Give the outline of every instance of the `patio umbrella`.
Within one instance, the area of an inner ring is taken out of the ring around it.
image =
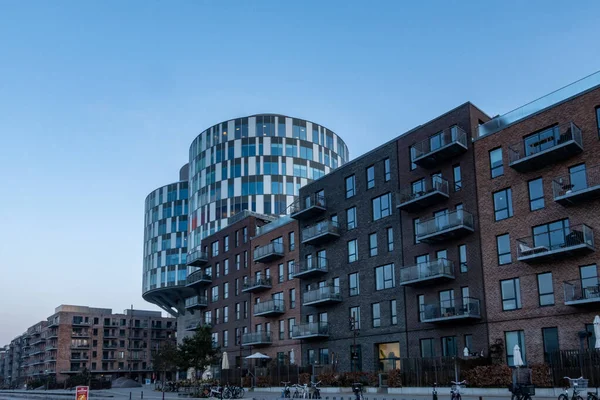
[[[596,339],[595,343],[595,347],[596,349],[600,349],[600,316],[596,315],[594,319],[594,334]]]
[[[249,356],[245,357],[247,359],[269,359],[272,358],[268,356],[259,352],[256,352]]]
[[[290,365],[296,364],[295,363],[295,352],[293,348],[290,353],[289,360]]]
[[[222,353],[222,364],[221,368],[224,370],[229,369],[229,366],[228,355],[226,351]]]
[[[521,352],[520,348],[519,348],[518,344],[516,344],[513,349],[513,363],[515,367],[519,367],[524,365],[524,363],[522,359]]]

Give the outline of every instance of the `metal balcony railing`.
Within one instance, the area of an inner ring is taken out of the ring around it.
[[[304,217],[304,216],[308,217],[316,215],[326,210],[326,200],[324,194],[314,193],[310,195],[302,198],[298,198],[289,208],[289,212],[292,218],[300,219]]]
[[[402,267],[400,270],[400,275],[401,285],[407,285],[414,283],[442,278],[454,279],[454,262],[443,258],[410,266]]]
[[[423,207],[426,207],[449,197],[449,185],[447,180],[441,177],[435,177],[431,179],[424,179],[420,184],[407,186],[400,190],[399,194],[397,207],[403,209],[419,209]]]
[[[417,225],[416,239],[423,241],[429,238],[435,240],[437,236],[452,236],[454,230],[462,229],[473,232],[474,228],[474,218],[472,214],[465,210],[456,210],[445,213],[445,214],[421,221]]]
[[[425,304],[421,311],[421,320],[424,322],[443,322],[451,320],[475,318],[477,319],[481,318],[480,300],[472,297],[467,297],[467,298],[448,300],[432,304]]]
[[[567,281],[564,282],[564,299],[565,305],[582,305],[600,302],[600,281],[599,277],[595,276],[586,278]]]
[[[326,286],[311,290],[303,293],[303,305],[313,305],[321,303],[325,303],[338,302],[342,301],[342,299],[339,286]]]
[[[585,166],[581,169],[568,175],[555,178],[552,183],[554,201],[558,202],[563,205],[574,204],[589,200],[600,196],[600,165],[589,168],[585,168]]]
[[[334,236],[339,237],[339,227],[338,223],[328,220],[326,221],[322,221],[312,226],[305,228],[301,231],[302,238],[302,242],[306,243],[313,242],[322,237],[324,238]]]
[[[307,338],[316,337],[325,337],[329,336],[329,327],[328,323],[324,322],[314,322],[310,323],[299,324],[294,326],[292,332],[292,338],[295,339]]]
[[[259,289],[267,289],[272,288],[272,279],[269,275],[269,277],[258,277],[249,279],[243,283],[242,291],[255,291]]]
[[[267,260],[284,256],[284,247],[283,243],[273,242],[266,245],[255,248],[253,252],[253,258],[255,262]]]
[[[423,164],[424,167],[432,167],[438,162],[458,154],[459,152],[466,151],[468,144],[466,131],[457,126],[453,126],[412,146],[413,162],[417,164]]]
[[[594,251],[594,232],[592,228],[584,224],[562,228],[518,239],[517,240],[517,252],[519,261],[543,261],[554,257],[574,255]]]

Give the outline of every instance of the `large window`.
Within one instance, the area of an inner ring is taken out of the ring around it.
[[[544,208],[545,205],[544,202],[543,183],[542,178],[540,178],[529,181],[528,186],[529,190],[529,194],[530,210],[533,211]]]
[[[551,327],[547,328],[542,328],[545,361],[548,362],[550,353],[555,352],[559,350],[559,344],[558,331],[557,327]]]
[[[357,261],[358,257],[358,251],[357,240],[355,239],[347,242],[348,252],[348,261],[349,263]]]
[[[504,234],[496,237],[497,245],[498,264],[503,265],[511,263],[512,261],[510,246],[510,239],[509,234]]]
[[[598,287],[598,283],[597,268],[595,264],[593,265],[584,266],[580,267],[580,271],[581,287],[585,289],[584,293],[586,296],[593,296],[593,290]]]
[[[530,135],[524,138],[525,157],[554,147],[559,139],[559,131],[558,126],[552,126],[554,127],[547,128],[539,132]]]
[[[495,178],[503,175],[503,165],[502,152],[502,148],[497,148],[489,152],[490,164],[491,174],[491,178]]]
[[[525,365],[526,363],[526,353],[524,333],[521,329],[517,331],[513,331],[505,332],[505,342],[506,354],[507,362],[509,366],[514,366],[514,355],[513,353],[515,345],[518,345],[520,350],[522,360]]]
[[[287,261],[288,279],[289,280],[293,280],[294,276],[295,264],[295,260],[289,260],[291,261]]]
[[[428,338],[424,339],[420,339],[420,346],[421,356],[422,358],[435,357],[435,350],[434,339],[432,338]]]
[[[375,303],[373,304],[372,305],[372,325],[375,329],[375,327],[380,327],[381,325],[381,314],[380,303]]]
[[[347,230],[351,230],[356,228],[356,207],[353,207],[346,210],[347,218]]]
[[[215,257],[219,255],[219,241],[216,241],[211,244],[211,251],[212,257]]]
[[[377,245],[377,233],[373,233],[369,235],[369,253],[370,257],[372,257],[377,256],[378,252]]]
[[[542,273],[537,275],[538,288],[539,298],[539,302],[540,306],[554,305],[554,296],[552,278],[552,272]]]
[[[391,199],[391,193],[387,193],[372,200],[373,216],[373,220],[375,221],[388,216],[392,214]]]
[[[354,196],[356,194],[355,185],[355,175],[353,175],[346,178],[345,181],[346,194],[346,198],[350,198]]]
[[[510,279],[501,281],[502,305],[503,310],[506,311],[513,310],[522,308],[521,307],[520,282],[519,278]]]
[[[569,233],[569,219],[564,219],[547,224],[541,225],[533,227],[534,243],[534,247],[545,247],[551,250],[562,247],[565,245],[566,238]]]
[[[395,286],[395,272],[394,264],[389,264],[375,268],[376,282],[376,290],[382,290],[396,287]]]
[[[390,159],[388,158],[387,157],[384,161],[384,181],[390,181],[391,177],[391,170]]]
[[[494,204],[495,220],[498,221],[506,219],[513,216],[512,198],[512,194],[511,187],[497,192],[496,191],[493,195]]]
[[[348,275],[349,281],[349,296],[356,296],[360,294],[359,279],[359,274],[360,273],[356,272]]]
[[[367,178],[367,189],[373,188],[375,185],[375,169],[373,165],[368,167],[366,172]]]

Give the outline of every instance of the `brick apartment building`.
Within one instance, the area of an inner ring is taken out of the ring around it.
[[[599,200],[600,188],[600,108],[600,72],[586,78],[482,125],[475,146],[475,153],[481,234],[490,344],[501,338],[506,346],[506,359],[511,365],[513,346],[518,343],[527,363],[542,363],[546,354],[554,350],[580,348],[579,331],[593,349],[593,337],[585,338],[586,331],[593,333],[592,321],[597,314],[600,299],[595,238],[600,228]]]
[[[15,339],[6,347],[4,367],[4,386],[21,385],[35,379],[50,378],[59,383],[87,368],[93,375],[102,375],[109,378],[127,375],[139,380],[152,377],[151,351],[162,347],[165,342],[176,342],[176,319],[162,317],[160,312],[130,309],[121,314],[113,314],[111,309],[94,308],[83,306],[62,305],[56,308],[55,313],[46,320],[33,325],[22,335]]]

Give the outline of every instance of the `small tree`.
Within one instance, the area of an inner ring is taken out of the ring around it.
[[[166,372],[175,372],[179,364],[179,354],[177,346],[173,343],[167,341],[162,347],[152,352],[152,359],[153,369],[159,373],[161,377],[163,383],[166,379]]]
[[[179,346],[179,351],[180,367],[187,369],[189,368],[193,368],[197,371],[203,371],[205,367],[210,365],[216,362],[217,358],[218,349],[213,347],[210,327],[201,327],[193,336],[184,338],[182,342]]]

